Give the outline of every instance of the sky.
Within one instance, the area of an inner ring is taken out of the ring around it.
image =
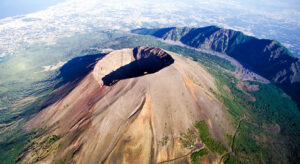
[[[262,12],[270,14],[273,12],[282,12],[288,10],[291,12],[296,11],[300,11],[300,4],[299,0],[185,0],[186,2],[191,4],[195,3],[204,4],[209,4],[215,7],[217,6],[221,7],[221,5],[227,6],[232,8],[230,9],[240,9],[247,10],[250,12]],[[37,11],[42,10],[50,6],[57,4],[57,3],[67,1],[65,0],[0,0],[0,19],[6,17],[29,13]],[[136,0],[137,2],[143,0]],[[162,3],[165,0],[161,0]],[[158,4],[161,1],[157,1]],[[176,3],[176,0],[173,2]]]
[[[27,14],[33,12],[39,11],[45,9],[50,6],[57,4],[57,3],[65,1],[66,0],[0,0],[0,19],[2,18],[19,15]]]

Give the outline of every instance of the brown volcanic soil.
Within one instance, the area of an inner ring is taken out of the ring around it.
[[[179,138],[181,132],[186,132],[188,128],[196,131],[193,125],[196,121],[206,120],[214,137],[221,139],[225,145],[224,133],[232,132],[231,127],[226,119],[221,104],[209,90],[211,89],[217,92],[214,80],[200,65],[193,61],[176,54],[158,49],[140,47],[135,49],[124,49],[114,51],[107,55],[96,64],[93,71],[86,76],[67,96],[46,108],[32,118],[24,127],[26,129],[50,127],[48,133],[63,136],[58,141],[57,148],[40,161],[40,163],[49,163],[63,159],[77,163],[156,163],[172,159],[186,154],[189,150],[184,148]],[[30,149],[24,153],[23,160],[32,161],[36,159],[35,153]],[[166,145],[158,144],[166,135],[169,139]],[[187,159],[181,159],[185,161],[174,161],[181,163],[185,163]]]

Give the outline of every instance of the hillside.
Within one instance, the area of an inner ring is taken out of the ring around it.
[[[113,51],[97,62],[93,70],[83,78],[70,93],[53,104],[44,109],[27,122],[23,128],[27,130],[34,129],[43,129],[41,136],[35,137],[31,146],[19,157],[19,161],[29,161],[41,163],[48,162],[54,162],[99,163],[157,163],[183,156],[193,150],[203,148],[203,143],[200,139],[194,123],[202,120],[207,123],[209,130],[212,136],[222,148],[219,155],[216,154],[209,159],[216,162],[227,147],[221,145],[227,145],[225,134],[234,132],[231,125],[222,109],[222,105],[210,91],[218,92],[213,77],[195,62],[174,53],[155,48],[140,47],[133,49],[125,49]],[[188,156],[176,161],[180,163],[189,160]]]
[[[41,87],[48,87],[48,93],[43,97],[14,112],[25,111],[16,117],[1,115],[4,120],[1,124],[0,161],[7,163],[21,163],[25,161],[37,163],[79,163],[104,161],[108,163],[122,160],[122,163],[133,162],[139,163],[148,161],[181,163],[186,162],[201,163],[296,163],[300,160],[299,148],[300,116],[296,106],[286,94],[272,84],[255,81],[246,81],[235,74],[235,66],[225,59],[187,47],[180,46],[161,41],[151,36],[129,34],[131,35],[119,35],[104,42],[99,42],[90,49],[87,49],[78,54],[83,56],[73,58],[55,72],[52,80],[47,80]],[[108,54],[99,53],[112,49],[116,50]],[[142,114],[145,108],[151,113]],[[135,47],[139,46],[158,47],[158,48]]]
[[[197,28],[187,28],[189,27],[179,28],[174,27],[159,29],[140,29],[134,30],[131,32],[146,35],[151,35],[166,40],[178,41],[186,45],[196,48],[211,50],[226,54],[234,58],[253,71],[259,74],[273,82],[278,86],[283,89],[286,93],[292,97],[292,99],[300,105],[300,99],[299,95],[300,91],[300,59],[292,56],[290,52],[282,45],[277,41],[265,39],[259,39],[246,35],[241,32],[227,29],[223,29],[215,26],[207,26],[209,27]]]

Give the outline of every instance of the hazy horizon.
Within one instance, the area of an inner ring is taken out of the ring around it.
[[[65,0],[1,0],[0,3],[0,19],[7,18],[5,17],[10,17],[14,16],[27,14],[45,9],[49,7],[58,4],[56,3],[67,1]]]
[[[151,28],[178,26],[200,27],[212,25],[244,32],[246,34],[260,38],[277,40],[283,44],[291,51],[294,56],[300,57],[300,50],[299,46],[300,42],[300,4],[295,0],[280,1],[278,0],[246,0],[242,1],[234,0],[188,0],[184,1],[174,0],[166,0],[162,1],[156,0],[146,0],[142,1],[132,0],[112,0],[108,1],[102,0],[49,0],[45,1],[41,0],[1,0],[0,5],[0,39],[3,41],[11,40],[12,44],[0,45],[0,57],[10,53],[15,46],[14,45],[19,39],[22,44],[27,42],[22,40],[22,37],[16,37],[9,35],[6,30],[10,31],[14,28],[13,32],[19,31],[20,33],[25,34],[23,27],[32,24],[31,30],[25,35],[29,39],[34,38],[35,33],[34,31],[40,28],[47,28],[53,25],[54,32],[58,31],[64,34],[87,30],[92,27],[96,29],[107,29],[126,30],[144,27]],[[14,20],[18,18],[2,18],[16,15],[23,15],[25,19]],[[51,35],[47,31],[44,35]],[[32,36],[27,34],[32,32]],[[54,36],[63,36],[58,34]],[[49,10],[48,6],[52,6]],[[56,21],[56,25],[52,24]]]

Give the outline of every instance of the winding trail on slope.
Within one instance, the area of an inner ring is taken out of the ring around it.
[[[167,160],[165,161],[159,162],[159,164],[171,162],[179,159],[184,158],[188,156],[194,152],[194,151],[201,150],[203,148],[204,148],[202,144],[196,144],[192,150],[188,153],[182,156],[174,158],[174,159]]]
[[[221,160],[220,158],[219,164],[221,164],[222,160],[226,157],[225,156],[233,152],[233,148],[236,135],[240,126],[241,122],[246,119],[246,118],[245,114],[239,121],[238,125],[236,129],[233,137],[232,140],[230,148],[231,150],[228,152],[222,155]]]
[[[222,155],[221,160],[220,158],[219,164],[221,164],[221,163],[225,156],[233,152],[233,149],[235,138],[237,134],[238,130],[240,127],[241,122],[246,119],[246,116],[245,115],[239,120],[238,125],[235,131],[230,147],[231,150],[228,152]],[[179,159],[184,158],[191,154],[195,151],[198,150],[202,150],[200,149],[204,148],[202,144],[197,144],[199,145],[195,145],[193,149],[188,153],[182,156],[174,158],[174,159],[167,160],[165,161],[159,162],[159,164],[171,162]]]

